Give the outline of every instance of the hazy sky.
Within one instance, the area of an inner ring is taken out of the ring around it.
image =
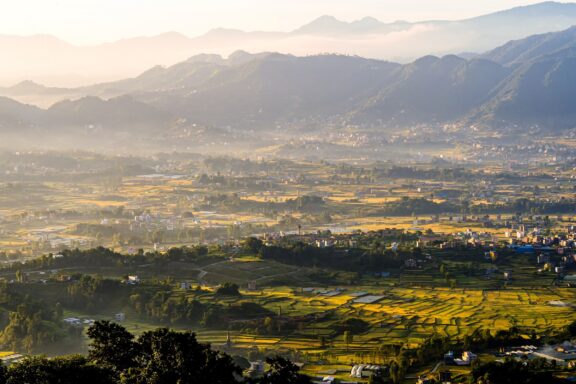
[[[511,7],[536,3],[541,1],[519,0],[0,0],[0,34],[24,35],[50,34],[74,43],[89,44],[116,40],[127,37],[156,34],[169,31],[177,31],[191,36],[200,35],[213,28],[222,27],[246,30],[266,30],[289,31],[323,14],[333,15],[342,20],[351,21],[368,15],[384,21],[405,20],[413,21],[427,19],[454,19],[470,17]]]

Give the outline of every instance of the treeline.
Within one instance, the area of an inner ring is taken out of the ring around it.
[[[51,254],[13,266],[12,269],[52,268],[56,269],[79,266],[90,267],[110,267],[133,266],[147,264],[160,264],[172,261],[177,261],[192,262],[205,261],[209,258],[214,258],[215,262],[222,257],[217,253],[210,256],[208,247],[201,245],[192,247],[177,247],[171,248],[167,253],[157,252],[146,252],[139,250],[135,255],[128,255],[119,253],[107,248],[99,247],[87,250],[83,250],[75,249],[62,251],[57,257]]]
[[[293,199],[289,199],[284,202],[265,201],[265,202],[243,199],[236,193],[222,193],[204,196],[196,208],[205,210],[214,209],[225,211],[234,211],[241,210],[262,213],[270,215],[275,215],[281,212],[291,211],[306,212],[317,212],[324,208],[326,203],[322,197],[313,195],[307,195],[298,197]]]
[[[576,209],[576,200],[563,198],[556,201],[539,200],[522,198],[506,203],[469,205],[465,203],[457,202],[445,202],[439,203],[423,198],[413,198],[403,197],[402,199],[384,204],[383,207],[370,213],[370,215],[389,216],[433,215],[438,214],[458,213],[465,214],[485,214],[508,213],[537,214],[571,213]]]
[[[491,362],[474,368],[469,379],[469,383],[474,384],[557,384],[567,383],[570,381],[554,377],[553,372],[553,366],[543,359],[535,359],[521,362],[513,359],[506,359],[503,363],[495,362]]]
[[[171,291],[166,291],[150,292],[142,290],[139,292],[135,293],[129,297],[130,306],[139,316],[148,318],[158,322],[174,324],[184,323],[191,324],[199,324],[205,317],[209,320],[208,306],[203,304],[197,300],[188,300],[184,295],[178,299],[174,299]]]
[[[104,309],[109,308],[111,303],[120,298],[123,294],[126,287],[121,284],[118,280],[105,279],[99,276],[81,275],[67,286],[67,296],[61,300],[66,307],[77,310],[84,310],[92,313]]]
[[[535,214],[573,213],[576,209],[576,200],[563,197],[556,201],[551,201],[521,198],[508,203],[491,205],[485,204],[481,204],[470,207],[466,210],[470,213],[510,213]]]
[[[219,288],[214,295],[219,296],[239,297],[238,302],[225,306],[216,301],[203,303],[198,299],[204,295],[213,295],[203,290],[199,287],[189,292],[196,297],[191,298],[175,288],[173,284],[166,283],[162,284],[131,285],[123,284],[119,281],[86,275],[73,276],[73,280],[67,284],[65,293],[56,297],[46,298],[52,302],[62,303],[66,309],[80,310],[92,313],[111,310],[116,308],[129,307],[139,316],[144,319],[161,324],[184,325],[188,326],[197,325],[214,328],[227,326],[230,321],[242,319],[264,318],[274,314],[257,303],[242,300],[238,285],[226,283]]]
[[[410,167],[394,166],[387,169],[375,169],[374,172],[377,176],[384,178],[400,178],[424,180],[425,179],[452,180],[471,179],[477,177],[463,168],[433,168],[427,169]]]
[[[267,260],[274,260],[285,264],[312,267],[321,267],[358,272],[375,271],[388,268],[398,268],[404,265],[404,261],[411,256],[420,257],[421,253],[417,251],[402,251],[394,252],[390,250],[375,249],[369,251],[357,248],[344,249],[340,249],[332,247],[326,248],[320,248],[300,242],[292,244],[287,244],[283,246],[263,246],[258,249],[258,253],[261,258]]]
[[[254,191],[269,191],[278,189],[278,185],[268,180],[255,177],[242,177],[224,176],[219,173],[215,175],[201,174],[197,179],[198,183],[205,186],[225,187],[229,189],[246,189]]]
[[[226,327],[230,321],[261,318],[274,314],[257,303],[242,300],[239,294],[232,295],[239,298],[238,302],[224,306],[215,302],[202,302],[196,298],[189,298],[184,295],[176,293],[171,289],[156,291],[144,288],[136,288],[134,293],[129,297],[129,304],[132,310],[140,316],[159,323],[164,323],[184,325],[199,325],[210,328]],[[198,288],[192,292],[200,296],[206,293]],[[224,293],[216,293],[216,295],[227,295]],[[238,288],[236,285],[236,293]]]
[[[246,174],[262,172],[268,174],[274,172],[279,172],[294,164],[291,160],[280,160],[260,161],[256,162],[249,159],[242,159],[227,157],[210,157],[203,160],[204,167],[211,172],[218,173],[242,173]]]
[[[281,358],[267,360],[268,368],[263,377],[258,378],[244,377],[242,370],[231,356],[212,350],[209,344],[199,344],[194,333],[188,332],[176,332],[163,328],[146,332],[137,338],[119,325],[104,321],[95,323],[87,332],[91,342],[88,356],[67,356],[51,359],[40,357],[30,357],[0,370],[0,383],[13,384],[75,384],[79,383],[92,384],[148,384],[193,383],[230,384],[242,382],[249,384],[310,384],[311,380],[306,376],[299,373],[299,368],[289,361]]]
[[[439,203],[423,198],[413,198],[403,197],[402,199],[386,203],[382,208],[373,213],[381,216],[404,216],[432,214],[439,214],[459,211],[459,207],[450,203],[445,202],[443,203]]]

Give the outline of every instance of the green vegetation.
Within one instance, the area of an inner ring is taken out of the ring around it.
[[[212,350],[209,345],[199,343],[192,332],[177,332],[162,328],[146,332],[136,338],[122,327],[111,322],[97,322],[87,331],[91,341],[89,357],[75,356],[60,357],[53,359],[34,357],[27,358],[0,371],[0,382],[8,384],[75,384],[80,382],[104,384],[108,383],[139,384],[185,383],[204,383],[227,384],[238,383],[243,373],[230,356]],[[248,378],[250,384],[311,384],[310,378],[298,373],[299,369],[292,363],[282,358],[268,360],[269,369],[262,378]]]

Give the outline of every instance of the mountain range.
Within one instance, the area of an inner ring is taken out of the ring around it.
[[[94,46],[76,46],[46,35],[24,37],[0,35],[0,49],[3,53],[0,63],[0,84],[13,84],[22,80],[31,80],[51,85],[66,86],[77,86],[132,77],[155,65],[172,65],[198,53],[210,52],[226,56],[239,49],[251,52],[271,51],[302,56],[321,54],[325,52],[407,63],[428,54],[441,56],[466,52],[478,53],[490,50],[511,40],[523,38],[530,35],[563,30],[576,24],[576,3],[545,2],[539,4],[515,8],[470,19],[454,21],[429,21],[413,22],[399,21],[387,23],[368,17],[352,22],[341,21],[331,16],[323,16],[290,32],[250,32],[228,29],[215,29],[201,36],[191,38],[176,32],[172,32],[150,37],[137,37]]]
[[[130,141],[133,137],[150,138],[164,136],[169,132],[187,132],[186,141],[193,143],[199,127],[214,132],[231,132],[250,133],[259,132],[298,136],[300,131],[329,126],[343,128],[352,126],[380,130],[384,135],[396,129],[423,125],[434,126],[472,127],[493,131],[513,129],[520,133],[534,127],[556,133],[576,127],[576,26],[563,31],[537,35],[510,42],[471,59],[465,59],[455,55],[426,56],[407,64],[343,55],[320,55],[301,57],[277,53],[250,54],[239,50],[225,59],[217,55],[198,55],[169,67],[154,67],[134,78],[77,88],[50,88],[28,81],[0,91],[0,133],[66,135],[70,136],[120,138]],[[61,100],[45,109],[20,103],[11,98],[47,97]]]

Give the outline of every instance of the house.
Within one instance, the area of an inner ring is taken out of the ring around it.
[[[357,364],[359,365],[354,365],[351,370],[350,376],[356,378],[366,378],[372,376],[373,373],[376,372],[380,371],[381,367],[377,365],[363,364]]]
[[[115,314],[114,318],[115,318],[116,321],[121,322],[125,321],[126,318],[124,313],[122,312]]]
[[[465,351],[460,359],[454,359],[454,363],[459,366],[465,366],[469,365],[473,362],[478,359],[477,355],[471,352],[467,351]]]
[[[263,361],[256,361],[254,362],[250,362],[250,367],[247,372],[248,376],[251,377],[260,377],[264,375],[265,369],[265,365]]]
[[[140,279],[139,276],[135,275],[129,275],[127,280],[127,284],[135,285],[140,283]]]
[[[63,275],[63,274],[56,277],[56,280],[60,282],[70,282],[72,279],[72,277],[68,275]]]
[[[477,360],[478,356],[475,354],[471,352],[467,351],[465,351],[462,356],[462,360],[463,360],[470,363],[476,360]]]
[[[69,325],[77,327],[81,327],[82,325],[81,319],[72,317],[71,318],[67,318],[63,319],[64,322]]]

